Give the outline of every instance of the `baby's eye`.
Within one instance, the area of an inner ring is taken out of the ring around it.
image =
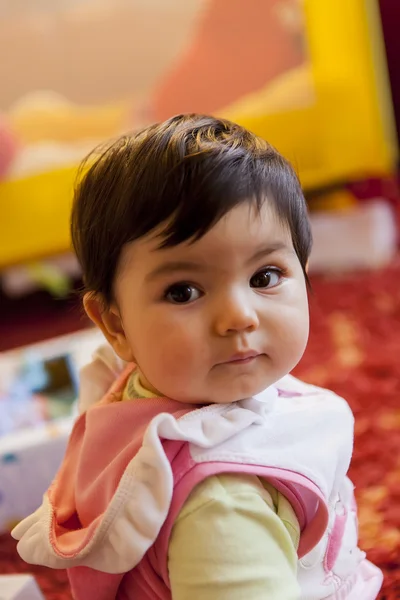
[[[250,286],[254,288],[270,288],[274,287],[280,283],[282,274],[278,269],[266,268],[257,272],[250,280]]]
[[[165,294],[165,299],[170,302],[176,304],[181,304],[190,303],[196,300],[202,296],[202,292],[195,287],[195,286],[184,283],[180,284],[175,284],[168,288]]]

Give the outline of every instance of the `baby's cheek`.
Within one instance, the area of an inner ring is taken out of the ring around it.
[[[283,375],[289,372],[294,368],[301,358],[306,347],[308,336],[308,329],[301,327],[295,327],[281,331],[275,349],[276,351],[273,358],[276,365],[282,373],[281,374]]]
[[[189,331],[184,333],[175,327],[170,327],[158,335],[159,344],[157,353],[160,361],[162,361],[163,368],[166,368],[170,374],[174,376],[180,374],[191,371],[196,361],[196,357],[197,353],[195,344],[192,336]]]
[[[295,347],[302,346],[307,339],[309,326],[309,319],[307,311],[301,310],[300,307],[290,305],[286,307],[282,307],[281,311],[280,318],[275,321],[275,333],[280,341],[284,344],[290,344]]]
[[[166,364],[168,365],[168,369],[171,375],[185,377],[185,375],[190,376],[194,368],[196,362],[195,358],[195,354],[191,345],[186,345],[178,341],[176,345],[172,344],[165,349]]]

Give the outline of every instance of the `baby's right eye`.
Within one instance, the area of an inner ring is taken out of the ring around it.
[[[176,284],[169,287],[166,292],[164,298],[169,302],[175,304],[185,304],[190,303],[196,300],[202,296],[202,292],[192,285],[184,283]]]

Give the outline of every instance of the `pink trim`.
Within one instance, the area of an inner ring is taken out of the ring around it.
[[[305,527],[307,516],[307,512],[306,507],[299,493],[294,487],[289,485],[280,479],[268,477],[268,482],[279,492],[287,498],[294,510],[296,514],[297,519],[299,523],[300,528],[301,532]]]
[[[289,398],[296,397],[300,397],[304,395],[300,392],[287,390],[277,388],[278,393],[278,397]]]
[[[155,545],[155,550],[159,559],[159,569],[165,583],[169,588],[168,566],[167,561],[169,540],[175,520],[189,495],[196,485],[210,476],[225,473],[247,473],[263,477],[269,481],[291,501],[302,530],[298,551],[299,558],[305,555],[316,545],[323,535],[328,525],[329,514],[326,502],[319,488],[306,477],[288,470],[272,467],[219,462],[195,463],[190,454],[189,445],[185,444],[181,449],[181,455],[178,460],[181,466],[186,463],[186,470],[175,474],[174,494],[169,513],[160,533]],[[302,498],[303,494],[307,497],[307,501],[303,502]]]
[[[342,542],[343,537],[348,516],[347,509],[344,505],[342,505],[344,513],[340,515],[336,515],[333,528],[331,533],[329,536],[327,549],[324,560],[324,568],[326,572],[330,572],[332,570],[338,556]]]

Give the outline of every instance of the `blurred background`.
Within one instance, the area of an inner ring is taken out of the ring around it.
[[[311,309],[312,327],[309,347],[295,374],[315,384],[330,387],[347,398],[356,416],[355,454],[351,473],[358,490],[361,545],[385,571],[385,585],[380,600],[400,598],[400,366],[400,260],[398,255],[400,102],[400,2],[393,0],[0,0],[0,517],[0,572],[11,574],[32,572],[17,557],[7,531],[20,519],[37,507],[62,458],[77,396],[77,373],[101,339],[83,316],[79,297],[80,269],[70,249],[69,215],[78,164],[98,143],[147,124],[183,112],[204,112],[232,119],[267,139],[292,161],[301,179],[310,209],[314,240],[310,265],[312,285]],[[65,573],[34,568],[37,582],[46,598],[70,599]],[[40,597],[33,580],[20,578],[17,585],[31,589],[29,598]]]

